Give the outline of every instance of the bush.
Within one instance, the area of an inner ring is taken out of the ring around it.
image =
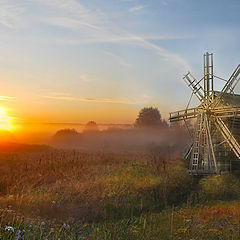
[[[240,180],[235,176],[231,174],[226,174],[228,175],[221,175],[209,176],[204,178],[200,180],[199,184],[200,190],[199,188],[200,197],[204,200],[227,200],[238,199],[240,196]]]

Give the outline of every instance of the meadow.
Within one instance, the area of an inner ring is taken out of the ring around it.
[[[100,239],[137,239],[240,239],[240,181],[237,176],[229,175],[216,176],[201,178],[195,178],[187,174],[187,164],[175,155],[177,146],[173,147],[154,144],[147,145],[144,151],[128,151],[116,152],[64,149],[59,149],[47,146],[33,145],[7,144],[0,146],[0,239],[49,239]]]

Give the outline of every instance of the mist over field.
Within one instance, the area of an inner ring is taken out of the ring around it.
[[[87,131],[79,132],[72,130],[65,130],[56,133],[49,142],[49,145],[59,148],[70,149],[75,149],[84,151],[114,153],[145,153],[149,151],[152,146],[158,146],[161,150],[163,154],[169,153],[177,155],[180,157],[186,147],[189,143],[190,139],[184,127],[178,128],[174,127],[170,128],[169,127],[151,128],[135,128],[123,129],[115,127],[100,131]]]

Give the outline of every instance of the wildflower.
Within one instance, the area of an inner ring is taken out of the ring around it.
[[[68,221],[71,222],[75,221],[74,220],[74,218],[73,217],[69,217]]]
[[[224,227],[220,224],[218,224],[217,226],[218,228],[222,228]]]
[[[215,209],[215,210],[210,211],[211,214],[214,215],[218,213],[219,211]]]
[[[237,219],[232,219],[232,224],[236,225],[240,223],[239,222]]]
[[[229,231],[233,232],[234,230],[235,229],[231,226],[230,228],[229,226]]]
[[[208,232],[214,233],[216,235],[221,235],[222,232],[217,229],[213,228],[209,229],[208,228]]]
[[[19,240],[21,236],[21,230],[19,230],[18,233],[17,239],[15,240]]]
[[[81,226],[81,229],[83,229],[89,225],[87,224],[85,224]]]
[[[14,228],[11,226],[7,226],[6,225],[5,230],[14,232]]]
[[[12,213],[15,212],[11,209],[7,209],[6,212],[8,213]]]
[[[187,228],[179,228],[177,231],[177,233],[186,233],[187,232]]]

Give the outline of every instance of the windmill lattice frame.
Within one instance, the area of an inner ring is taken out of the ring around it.
[[[220,136],[223,141],[234,154],[236,158],[240,159],[240,145],[226,122],[227,119],[240,117],[240,107],[227,104],[224,101],[225,94],[226,95],[236,96],[234,90],[240,79],[240,66],[239,64],[230,77],[226,82],[220,93],[214,90],[214,78],[223,79],[214,75],[213,70],[213,54],[207,52],[204,56],[204,77],[198,81],[189,71],[183,78],[194,95],[198,98],[200,105],[194,108],[187,108],[183,110],[170,113],[170,122],[174,122],[196,118],[195,130],[194,131],[193,141],[187,152],[190,157],[189,173],[194,175],[205,174],[218,174],[222,171],[221,166],[216,155],[217,148],[215,138]]]

